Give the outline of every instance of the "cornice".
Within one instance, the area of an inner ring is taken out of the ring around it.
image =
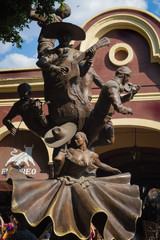
[[[140,93],[136,94],[132,100],[130,101],[136,101],[134,102],[141,101],[160,101],[160,93],[152,92],[154,93]],[[20,99],[17,98],[15,99],[0,99],[0,107],[4,107],[11,106],[17,101]],[[92,95],[92,103],[96,103],[98,99],[99,95]],[[40,99],[39,97],[40,101],[44,102],[44,98],[41,97]]]
[[[155,92],[151,92],[153,93],[140,93],[136,94],[132,100],[130,101],[159,101],[160,99],[160,93],[158,92],[159,93]],[[92,102],[95,103],[97,102],[99,95],[92,95]]]
[[[39,70],[39,67],[25,67],[23,68],[12,68],[4,69],[0,69],[0,73],[9,72],[13,72],[22,71],[20,72],[25,71]]]
[[[12,78],[4,79],[0,79],[0,93],[4,93],[17,92],[17,89],[18,85],[24,82],[29,83],[31,86],[33,91],[43,91],[44,87],[44,82],[42,77],[25,77],[23,78]]]

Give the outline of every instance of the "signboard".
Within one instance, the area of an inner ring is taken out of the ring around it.
[[[5,177],[10,167],[14,167],[17,169],[30,177],[37,179],[47,179],[49,174],[48,158],[48,154],[46,148],[42,139],[38,137],[31,132],[27,131],[19,131],[14,137],[11,135],[6,136],[0,143],[0,180],[5,180]]]

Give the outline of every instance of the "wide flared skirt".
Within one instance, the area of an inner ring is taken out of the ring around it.
[[[68,234],[74,234],[80,239],[88,239],[90,232],[91,221],[92,221],[105,240],[115,239],[120,240],[126,240],[130,239],[134,236],[136,223],[137,218],[141,216],[141,201],[139,197],[139,188],[135,185],[130,185],[130,174],[126,173],[107,177],[101,177],[97,178],[91,177],[83,177],[77,179],[67,176],[56,179],[48,180],[38,180],[27,178],[21,173],[14,169],[10,169],[8,175],[8,179],[12,179],[13,186],[12,199],[12,211],[15,213],[19,213],[23,214],[30,225],[34,227],[38,225],[41,221],[47,217],[50,217],[53,223],[53,231],[56,236],[62,237]]]

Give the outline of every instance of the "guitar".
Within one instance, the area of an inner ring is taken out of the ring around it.
[[[77,57],[74,61],[74,63],[80,64],[79,63],[86,58],[84,57],[87,57],[87,54],[96,52],[99,48],[106,46],[109,46],[110,42],[110,39],[106,37],[103,38],[99,40],[98,41],[97,43],[92,46],[84,52],[80,54],[81,55]]]
[[[72,51],[70,55],[70,52],[67,58],[61,59],[61,61],[58,61],[57,59],[57,66],[65,68],[63,74],[61,73],[52,73],[52,77],[54,74],[54,78],[57,78],[59,85],[65,85],[69,83],[71,79],[73,79],[80,75],[79,70],[79,63],[84,60],[86,60],[90,58],[93,58],[94,55],[97,50],[98,49],[105,46],[109,46],[110,42],[109,38],[105,37],[101,39],[96,43],[84,52],[80,53],[80,54],[77,58],[73,59],[73,58],[69,56],[72,55]],[[71,51],[73,50],[75,49],[71,49]]]

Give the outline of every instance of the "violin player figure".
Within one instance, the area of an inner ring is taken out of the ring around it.
[[[127,83],[131,77],[132,72],[127,66],[123,66],[118,68],[113,78],[105,83],[102,88],[97,102],[96,103],[94,109],[93,109],[86,125],[84,128],[84,130],[87,135],[89,142],[89,146],[96,144],[96,141],[100,144],[106,145],[108,140],[110,144],[111,143],[115,142],[114,141],[113,124],[112,126],[111,118],[115,111],[122,114],[133,114],[131,108],[128,108],[123,105],[124,102],[130,101],[140,88],[139,86],[134,85],[133,91],[131,87],[132,85],[131,83],[128,87]],[[130,91],[130,92],[122,96],[120,94],[124,91]],[[92,132],[91,129],[95,129]]]
[[[20,99],[16,102],[14,104],[7,115],[6,116],[3,120],[3,123],[11,133],[11,135],[15,136],[18,130],[12,123],[12,119],[19,115],[20,115],[28,128],[37,135],[43,138],[45,134],[51,127],[48,120],[47,116],[45,116],[45,114],[42,109],[42,104],[39,99],[35,100],[31,98],[32,90],[31,85],[27,83],[23,83],[18,86],[17,91],[19,95]]]

